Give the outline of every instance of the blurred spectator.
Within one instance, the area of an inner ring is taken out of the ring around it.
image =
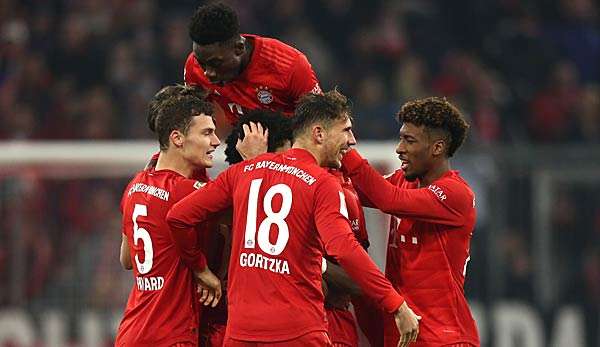
[[[530,254],[529,246],[526,241],[523,233],[519,230],[510,230],[505,234],[501,244],[501,257],[506,263],[505,268],[508,272],[506,275],[504,283],[505,293],[505,297],[513,299],[518,299],[526,301],[531,301],[534,297],[532,278],[532,273],[533,269]]]
[[[581,89],[579,81],[578,73],[573,64],[565,61],[556,64],[548,81],[545,88],[539,91],[532,100],[530,104],[530,116],[528,122],[529,130],[533,139],[542,142],[548,142],[565,141],[573,138],[574,135],[576,115],[574,113],[580,101]]]
[[[585,114],[575,121],[569,111],[581,88],[586,89],[588,83],[600,81],[600,36],[598,26],[598,6],[592,0],[558,1],[554,7],[538,3],[474,1],[451,5],[439,0],[397,2],[380,0],[367,3],[351,0],[317,0],[253,1],[251,7],[246,1],[230,0],[239,11],[243,31],[278,37],[295,45],[307,53],[325,89],[339,85],[357,104],[367,106],[370,119],[389,119],[389,104],[399,105],[408,99],[432,94],[447,96],[469,115],[473,124],[472,144],[527,141],[598,142],[600,134],[594,128],[593,100],[589,96],[584,100]],[[16,128],[3,127],[2,138],[73,139],[78,138],[146,138],[151,135],[137,124],[144,113],[146,100],[160,86],[182,80],[183,62],[191,46],[187,33],[188,18],[196,5],[189,2],[113,1],[88,0],[80,2],[49,1],[42,4],[3,2],[0,29],[0,108],[3,125],[10,116],[25,105],[34,119],[33,132],[27,133],[26,119]],[[83,113],[87,98],[97,86],[103,86],[103,108],[113,113],[106,121],[99,112]],[[363,96],[370,97],[364,89],[375,85],[372,80],[380,80],[374,88],[383,86],[381,99],[384,104],[374,108],[375,99],[360,100]],[[391,134],[380,130],[382,126],[369,126],[361,131],[361,138],[381,139]],[[78,129],[76,124],[88,124],[87,129]],[[555,77],[547,83],[543,79],[549,74]],[[119,130],[113,127],[118,118]]]

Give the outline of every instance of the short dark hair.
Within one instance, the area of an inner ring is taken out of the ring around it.
[[[193,42],[200,45],[205,45],[225,42],[239,35],[239,21],[236,12],[230,7],[222,3],[213,3],[198,7],[191,19],[189,27],[189,35]]]
[[[456,151],[463,143],[470,126],[466,121],[462,113],[445,98],[435,97],[428,97],[428,98],[413,100],[403,105],[397,115],[398,120],[401,124],[406,123],[410,123],[419,126],[424,126],[428,129],[441,130],[446,134],[448,143],[447,156],[452,157]]]
[[[337,88],[322,94],[317,94],[309,93],[301,97],[296,107],[293,122],[293,137],[295,138],[302,133],[309,126],[317,122],[323,122],[329,126],[333,121],[348,118],[352,119],[351,108],[351,104],[347,97],[340,93]]]
[[[166,150],[169,146],[169,136],[173,130],[178,130],[186,134],[193,117],[201,114],[212,116],[214,112],[212,104],[206,100],[206,92],[200,88],[191,86],[177,85],[171,85],[163,88],[156,94],[150,103],[149,118],[148,116],[150,126],[150,114],[154,114],[154,128],[157,135],[161,150]]]
[[[292,123],[291,119],[278,112],[262,109],[257,109],[248,112],[239,118],[238,122],[226,140],[225,159],[230,165],[243,161],[243,159],[236,148],[237,141],[244,138],[243,125],[251,122],[260,123],[264,128],[269,129],[267,149],[268,152],[273,152],[284,145],[286,140],[292,142]]]

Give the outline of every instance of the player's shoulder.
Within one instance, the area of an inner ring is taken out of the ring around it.
[[[202,188],[207,185],[208,182],[194,179],[181,176],[177,177],[173,177],[172,185],[172,189],[174,197],[174,201],[176,202],[182,199],[193,192]]]
[[[184,82],[188,84],[196,85],[200,85],[205,87],[209,85],[209,81],[205,76],[202,67],[198,63],[195,57],[193,52],[190,52],[186,60],[184,67]]]
[[[474,198],[474,193],[466,181],[461,177],[459,172],[451,170],[439,179],[433,182],[427,188],[435,194],[440,200],[444,200],[448,199],[448,201],[460,204],[471,205]]]
[[[267,66],[271,68],[275,68],[282,72],[290,71],[300,59],[306,59],[306,56],[299,50],[277,39],[253,35],[246,35],[249,37],[253,38],[255,43],[255,48],[257,51],[257,55],[263,66]]]

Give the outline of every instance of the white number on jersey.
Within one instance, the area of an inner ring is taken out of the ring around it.
[[[349,218],[349,214],[347,208],[347,206],[345,200],[345,196],[343,192],[339,192],[340,202],[340,213],[347,218]]]
[[[138,227],[137,220],[138,216],[147,216],[147,206],[140,204],[136,204],[133,213],[132,217],[133,223],[133,243],[137,246],[139,238],[143,241],[144,247],[144,262],[140,263],[137,253],[135,256],[136,265],[138,270],[140,274],[144,274],[148,273],[151,269],[153,265],[153,250],[152,241],[150,235],[146,229]]]
[[[286,246],[289,239],[289,228],[285,220],[291,210],[292,200],[292,192],[289,186],[282,184],[278,184],[269,188],[265,195],[263,205],[264,211],[267,217],[261,222],[258,228],[258,244],[262,251],[271,255],[278,255],[282,253]],[[262,183],[262,179],[256,179],[251,182],[249,194],[244,246],[246,248],[255,248],[256,231],[258,198],[260,187]],[[278,212],[274,212],[272,208],[272,200],[276,194],[282,195],[282,203],[281,208]],[[276,225],[278,229],[278,236],[274,245],[269,241],[270,230],[272,224]]]

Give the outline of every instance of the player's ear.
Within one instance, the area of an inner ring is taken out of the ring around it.
[[[432,148],[432,153],[435,157],[436,156],[444,155],[446,151],[446,147],[447,145],[445,140],[441,139],[434,141],[431,148]]]
[[[177,146],[178,148],[183,146],[185,136],[184,135],[181,131],[177,130],[173,130],[170,134],[170,140],[176,148]]]
[[[240,56],[244,54],[246,49],[245,45],[245,41],[246,39],[244,37],[240,36],[238,40],[237,38],[234,43],[234,53],[238,56]]]
[[[313,139],[317,144],[321,144],[325,142],[326,134],[326,132],[323,126],[319,124],[315,124],[314,126],[313,124],[311,131]]]

